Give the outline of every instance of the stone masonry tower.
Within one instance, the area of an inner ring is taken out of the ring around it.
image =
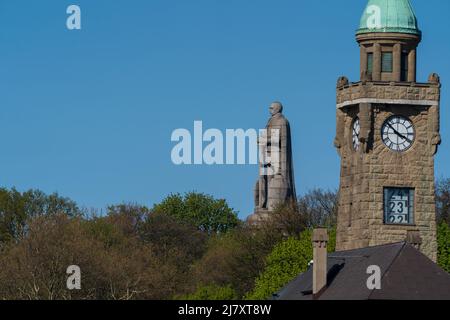
[[[417,48],[421,40],[421,32],[418,27],[417,20],[409,0],[369,0],[356,35],[360,48],[360,62],[361,78],[359,82],[351,83],[344,77],[339,78],[337,86],[337,130],[335,144],[341,159],[340,195],[337,232],[337,251],[405,241],[408,231],[418,232],[422,240],[421,251],[435,262],[437,257],[435,206],[435,194],[434,157],[441,141],[439,124],[440,80],[438,74],[431,74],[427,83],[416,82],[416,70]]]

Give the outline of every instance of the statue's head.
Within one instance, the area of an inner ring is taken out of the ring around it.
[[[279,102],[273,102],[270,107],[269,110],[271,114],[271,115],[275,115],[283,112],[283,107],[281,103]]]

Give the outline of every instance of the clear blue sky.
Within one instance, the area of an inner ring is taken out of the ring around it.
[[[194,120],[201,120],[207,128],[262,128],[268,119],[267,107],[273,99],[282,101],[292,126],[295,171],[297,190],[301,194],[314,187],[337,188],[339,180],[339,159],[333,146],[335,131],[335,86],[338,76],[345,75],[354,81],[358,80],[359,52],[354,35],[367,0],[317,1],[287,0],[270,1],[266,0],[71,0],[0,0],[0,132],[1,136],[0,185],[24,190],[38,188],[48,193],[56,191],[75,200],[82,206],[100,208],[122,202],[136,202],[150,206],[172,192],[200,191],[225,199],[245,218],[253,209],[253,187],[257,177],[257,166],[176,167],[172,163],[169,155],[174,144],[169,139],[175,128],[192,128]],[[438,72],[443,80],[442,119],[443,144],[436,159],[436,176],[450,176],[450,119],[449,114],[450,58],[450,2],[442,0],[415,0],[414,5],[424,37],[419,53],[419,80],[425,81],[429,73]],[[65,9],[71,4],[81,5],[83,30],[67,31]]]

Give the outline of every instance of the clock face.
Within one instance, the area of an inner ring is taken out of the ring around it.
[[[385,145],[392,150],[398,152],[402,152],[408,150],[412,145],[415,139],[415,132],[414,127],[411,121],[405,117],[399,116],[392,116],[386,120],[382,127],[382,138]]]
[[[356,118],[353,123],[352,128],[352,141],[354,150],[359,150],[360,144],[360,122],[359,118]]]

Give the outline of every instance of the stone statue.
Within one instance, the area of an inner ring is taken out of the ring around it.
[[[347,77],[343,76],[342,76],[338,78],[337,84],[337,88],[341,88],[345,86],[348,86],[349,85],[349,81]]]
[[[266,215],[278,205],[296,201],[296,196],[292,156],[292,150],[290,126],[288,121],[282,113],[283,109],[282,103],[277,102],[273,102],[269,108],[271,116],[265,129],[259,138],[260,169],[259,178],[255,187],[255,214],[250,217],[249,221],[254,222],[265,218]]]
[[[429,75],[428,82],[434,84],[440,84],[440,78],[438,74],[437,73],[433,73]]]

